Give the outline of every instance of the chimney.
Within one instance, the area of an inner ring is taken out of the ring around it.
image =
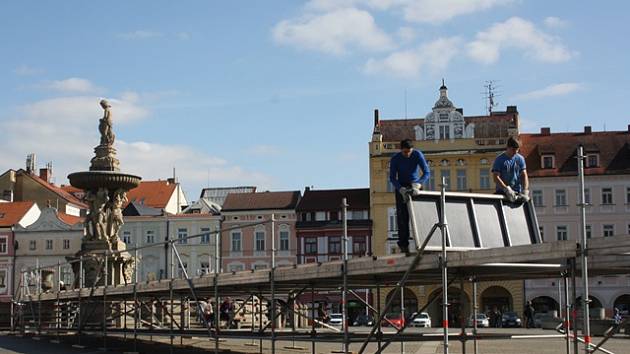
[[[39,176],[40,178],[48,183],[50,183],[52,176],[52,171],[50,168],[46,167],[47,168],[40,168],[39,171]]]
[[[456,108],[456,111],[463,115],[463,108]]]
[[[592,127],[590,126],[584,126],[584,134],[591,134],[592,132]]]
[[[550,127],[542,127],[540,131],[540,134],[544,136],[547,136],[551,134],[551,132]]]
[[[168,178],[167,181],[167,185],[172,184],[176,183],[175,182],[175,178]]]
[[[627,132],[630,133],[630,124],[628,124],[628,127]]]
[[[306,192],[310,191],[310,187],[308,186],[305,187],[305,192]]]
[[[378,127],[380,123],[379,115],[379,111],[380,110],[376,109],[374,111],[374,127]]]
[[[517,106],[513,105],[515,106],[507,106],[506,112],[509,113],[518,113]]]

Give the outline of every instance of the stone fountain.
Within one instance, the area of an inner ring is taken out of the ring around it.
[[[85,230],[80,250],[73,259],[83,258],[82,264],[84,275],[83,287],[88,287],[102,285],[116,285],[131,282],[131,277],[135,264],[135,259],[126,251],[126,244],[119,239],[119,230],[123,222],[122,209],[127,202],[126,193],[139,185],[141,178],[136,176],[120,172],[119,161],[116,157],[116,150],[113,146],[115,138],[112,128],[112,117],[110,104],[105,100],[101,100],[100,105],[104,111],[103,118],[99,119],[100,144],[94,148],[95,155],[91,160],[89,171],[72,173],[68,177],[71,185],[85,191],[84,201],[89,205],[89,211],[84,222]],[[80,285],[80,264],[76,261],[73,265],[75,288]],[[107,273],[103,266],[107,263]],[[97,258],[93,255],[102,255]]]

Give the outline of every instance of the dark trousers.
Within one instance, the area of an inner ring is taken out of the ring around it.
[[[398,231],[398,246],[402,248],[409,246],[409,238],[410,234],[409,225],[409,214],[407,205],[402,196],[398,191],[395,191],[396,205],[396,211]],[[406,188],[411,187],[409,186],[405,186]]]

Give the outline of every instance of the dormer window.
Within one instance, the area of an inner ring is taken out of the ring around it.
[[[449,165],[449,161],[447,159],[443,159],[442,161],[441,159],[440,165],[443,166],[447,166]]]
[[[551,169],[555,168],[555,160],[554,155],[550,154],[546,154],[541,156],[541,164],[543,169]]]
[[[457,165],[459,166],[463,166],[465,165],[465,161],[462,159],[458,159],[457,161]]]
[[[591,168],[598,167],[599,165],[599,154],[595,153],[590,153],[592,154],[587,154],[585,163],[586,167],[585,165],[586,168]]]

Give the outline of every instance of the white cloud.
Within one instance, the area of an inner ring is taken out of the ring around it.
[[[14,69],[14,73],[17,75],[24,76],[32,76],[41,74],[45,71],[44,70],[26,65],[21,65]]]
[[[567,26],[568,22],[557,17],[551,16],[544,19],[544,23],[547,27],[552,28],[563,28]]]
[[[505,5],[513,2],[513,0],[312,0],[306,4],[306,9],[316,11],[329,11],[341,8],[356,7],[364,7],[380,11],[395,10],[399,10],[406,21],[418,23],[440,24],[459,16],[466,15],[490,9],[494,7]]]
[[[395,52],[391,54],[383,59],[369,59],[364,66],[364,72],[368,74],[380,74],[391,75],[402,78],[416,78],[423,73],[437,73],[446,69],[450,61],[458,52],[461,41],[458,37],[451,37],[449,38],[440,38],[424,44],[419,47],[414,49]]]
[[[128,40],[136,40],[154,38],[161,37],[164,35],[160,32],[148,30],[137,30],[130,32],[122,33],[118,35],[121,38]]]
[[[349,47],[372,51],[381,51],[393,48],[393,42],[389,36],[377,26],[372,16],[369,12],[352,8],[344,8],[318,15],[307,15],[297,19],[280,21],[273,29],[272,34],[276,43],[338,55],[346,53]]]
[[[507,4],[512,2],[512,0],[407,0],[403,7],[404,18],[408,21],[422,23],[439,24],[452,19],[458,16],[470,14],[490,9],[494,7]]]
[[[397,32],[397,37],[399,38],[401,42],[406,43],[413,41],[416,37],[416,33],[414,29],[410,27],[400,27]]]
[[[98,119],[102,117],[103,112],[99,105],[101,97],[91,96],[69,96],[40,100],[8,111],[0,108],[0,130],[5,138],[0,140],[0,171],[22,168],[27,154],[36,152],[39,162],[53,161],[55,180],[58,184],[67,183],[66,176],[71,172],[87,170],[93,154],[93,149],[98,143]],[[209,172],[213,183],[224,185],[239,183],[266,186],[273,186],[273,180],[270,176],[232,164],[219,157],[207,154],[192,146],[142,141],[126,141],[117,136],[115,144],[123,171],[140,175],[144,180],[171,177],[173,167],[177,167],[177,173],[184,185],[192,185],[196,188],[206,184]],[[127,92],[116,97],[108,98],[112,106],[112,114],[115,134],[121,132],[125,124],[150,117],[150,111],[143,105],[144,93]],[[198,195],[198,190],[191,191],[193,195]]]
[[[50,81],[42,83],[35,85],[37,87],[47,89],[64,93],[77,93],[81,94],[96,93],[104,91],[102,88],[98,87],[88,80],[81,78],[73,77],[66,79],[62,80]]]
[[[514,96],[514,100],[532,100],[539,99],[556,96],[560,96],[567,95],[574,92],[579,91],[584,89],[584,85],[581,83],[568,82],[570,83],[562,83],[550,85],[544,88],[520,94]]]
[[[555,63],[568,61],[576,54],[571,51],[556,37],[550,35],[536,28],[534,24],[519,17],[512,17],[504,22],[496,23],[485,31],[477,33],[475,40],[468,44],[468,53],[470,57],[477,61],[488,64],[497,62],[500,56],[501,51],[508,48],[514,48],[523,51],[526,55],[539,61]]]

